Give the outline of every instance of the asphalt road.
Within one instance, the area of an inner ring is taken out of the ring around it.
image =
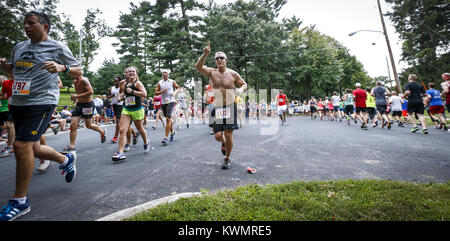
[[[349,126],[339,122],[312,120],[306,117],[291,117],[285,126],[281,126],[277,123],[246,123],[243,128],[235,131],[235,145],[232,155],[233,167],[229,170],[221,170],[223,158],[219,145],[210,134],[207,125],[195,124],[188,129],[184,127],[176,133],[175,141],[166,146],[160,144],[163,137],[163,130],[161,126],[155,131],[147,127],[152,148],[149,153],[144,154],[142,138],[129,152],[127,161],[116,164],[111,161],[112,154],[117,151],[118,145],[108,143],[114,132],[114,126],[108,126],[108,142],[101,145],[99,134],[87,129],[79,129],[77,143],[77,176],[73,183],[66,183],[56,163],[52,164],[45,174],[36,174],[32,177],[28,195],[33,211],[17,220],[68,220],[95,220],[120,210],[177,193],[196,192],[205,189],[212,191],[234,188],[252,183],[265,184],[276,184],[290,182],[294,180],[319,181],[345,179],[373,179],[427,182],[446,182],[450,180],[449,149],[450,134],[429,127],[430,134],[409,133],[409,128],[401,128],[396,125],[390,130],[370,127],[367,131],[361,130],[358,124]],[[13,193],[15,185],[15,160],[13,156],[0,159],[0,205],[4,206]],[[57,135],[49,134],[46,139],[49,145],[60,151],[69,141],[68,131]],[[258,169],[254,175],[246,172],[247,166]]]

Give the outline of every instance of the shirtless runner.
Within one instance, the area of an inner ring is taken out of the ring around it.
[[[218,69],[209,68],[204,65],[207,57],[211,51],[210,42],[204,49],[202,55],[196,64],[196,68],[200,73],[209,78],[210,84],[214,92],[214,104],[215,108],[213,112],[215,119],[213,126],[214,134],[216,140],[222,143],[221,151],[225,156],[224,162],[222,166],[223,169],[227,169],[231,168],[231,162],[230,157],[233,146],[233,130],[238,129],[237,118],[237,107],[235,101],[235,96],[243,93],[247,88],[247,84],[238,73],[226,67],[227,59],[226,53],[218,52],[215,55],[215,62]],[[237,84],[240,88],[234,89]]]

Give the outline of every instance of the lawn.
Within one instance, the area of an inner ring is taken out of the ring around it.
[[[265,186],[254,184],[237,188],[236,190],[227,190],[213,193],[203,190],[203,196],[181,199],[175,202],[161,205],[126,220],[127,221],[351,221],[401,221],[410,220],[427,221],[431,220],[440,221],[450,221],[450,182],[444,183],[430,183],[422,184],[407,182],[376,180],[338,180],[340,181],[314,182],[295,181],[291,183]]]

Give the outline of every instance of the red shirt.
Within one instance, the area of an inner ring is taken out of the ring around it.
[[[365,90],[359,89],[357,89],[353,91],[353,95],[355,98],[355,107],[366,107],[366,102],[367,94]]]
[[[205,88],[206,96],[207,100],[207,104],[210,104],[214,102],[214,92],[211,86],[210,85],[206,85]]]
[[[450,81],[446,82],[448,83],[449,92],[447,93],[446,94],[446,104],[449,105],[450,105]]]
[[[12,95],[12,86],[14,81],[12,79],[8,79],[3,82],[2,89],[2,93],[6,93],[7,95],[8,100]]]
[[[161,108],[161,103],[162,99],[160,95],[159,96],[155,96],[153,101],[154,105],[154,108],[157,109]]]
[[[286,98],[287,98],[285,94],[281,94],[283,95],[278,95],[277,98],[279,104],[277,105],[281,106],[286,105]]]

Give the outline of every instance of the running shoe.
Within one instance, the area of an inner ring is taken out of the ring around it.
[[[222,169],[230,169],[231,167],[231,160],[230,158],[226,158],[225,157],[224,162],[222,166]]]
[[[74,151],[76,151],[76,148],[71,148],[70,145],[66,146],[61,152],[61,153],[66,154],[68,154]]]
[[[426,128],[422,130],[422,133],[425,134],[429,134],[427,129]]]
[[[420,129],[416,126],[412,128],[410,132],[413,133],[417,132],[417,131]]]
[[[111,139],[111,143],[114,143],[112,144],[117,143],[117,138],[119,137],[114,137]]]
[[[150,148],[149,149],[150,145],[150,141],[147,140],[147,144],[144,144],[144,153],[147,153],[148,152]]]
[[[222,153],[225,157],[226,153],[226,148],[224,143],[222,143],[221,150]]]
[[[12,221],[26,214],[31,211],[31,209],[29,203],[27,198],[25,204],[21,204],[16,200],[9,200],[8,204],[0,209],[0,221]]]
[[[187,128],[189,128],[189,122],[187,125]]]
[[[387,124],[387,128],[390,129],[391,129],[392,124],[391,121],[388,121]]]
[[[13,149],[14,148],[8,147],[4,147],[6,148],[2,149],[0,155],[3,156],[7,156],[14,152]]]
[[[155,130],[156,130],[156,126],[152,126],[152,129]]]
[[[176,131],[172,131],[174,132],[170,134],[170,141],[171,143],[174,139],[174,137],[176,133]]]
[[[107,129],[103,129],[102,128],[103,132],[101,135],[101,143],[105,143],[106,139],[107,131]]]
[[[48,167],[49,167],[50,163],[50,161],[49,160],[45,160],[42,164],[41,162],[39,166],[37,169],[37,171],[41,172],[45,172]]]
[[[129,152],[131,149],[130,145],[126,144],[124,148],[124,152]]]
[[[210,133],[212,135],[214,135],[214,132],[211,128]]]
[[[167,144],[168,139],[167,138],[163,138],[162,144],[164,145],[162,146],[166,146]]]
[[[133,136],[133,145],[136,145],[138,143],[138,139],[140,135],[139,131],[138,133],[137,131],[135,136]]]
[[[68,161],[66,165],[64,166],[60,165],[59,169],[63,170],[61,175],[65,175],[65,181],[69,183],[73,181],[76,175],[76,163],[77,155],[75,151],[65,155],[68,159]]]
[[[118,152],[116,153],[112,156],[112,160],[113,162],[117,162],[125,160],[127,158],[125,154],[123,153]]]

